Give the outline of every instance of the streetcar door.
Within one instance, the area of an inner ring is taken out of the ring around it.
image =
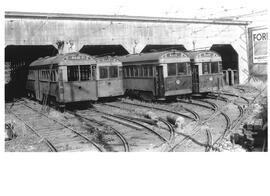
[[[198,67],[200,66],[194,64],[192,66],[191,64],[192,78],[192,93],[199,93],[199,71]]]
[[[165,92],[164,85],[163,67],[161,66],[156,66],[156,96],[161,97],[163,97]]]

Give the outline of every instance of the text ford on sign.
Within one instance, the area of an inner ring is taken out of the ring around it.
[[[267,29],[262,29],[258,30],[253,30],[252,33],[252,37],[253,55],[253,63],[267,63],[267,48],[268,34]]]

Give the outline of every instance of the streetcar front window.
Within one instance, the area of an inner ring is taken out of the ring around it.
[[[222,62],[218,62],[219,66],[219,72],[222,72]]]
[[[108,78],[108,67],[99,67],[100,77],[100,79],[103,79]]]
[[[177,63],[177,75],[187,75],[187,70],[186,63]]]
[[[117,78],[118,76],[118,67],[116,66],[113,66],[109,67],[109,72],[110,78]]]
[[[81,65],[80,68],[80,75],[81,81],[86,81],[90,79],[90,65]]]
[[[176,74],[176,63],[169,63],[168,65],[167,63],[168,69],[168,76],[175,76]]]
[[[211,65],[211,73],[218,73],[219,72],[218,63],[219,62],[212,62]]]
[[[78,66],[68,66],[67,69],[68,81],[78,81],[79,79],[79,71]]]
[[[210,74],[210,66],[208,62],[203,62],[202,65],[202,74]]]

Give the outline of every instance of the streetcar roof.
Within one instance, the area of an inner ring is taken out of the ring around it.
[[[77,52],[73,52],[73,53],[60,54],[56,56],[40,58],[34,61],[30,64],[31,67],[35,66],[50,65],[54,64],[59,65],[72,65],[72,61],[74,63],[75,60],[77,60],[76,64],[83,64],[96,63],[96,62],[95,58],[89,55]],[[88,62],[91,61],[93,62]]]
[[[172,54],[181,54],[186,58],[190,58],[183,52],[174,50],[172,51],[166,51],[156,52],[146,53],[134,54],[123,56],[119,58],[123,63],[131,62],[148,61],[157,61],[162,58],[166,56],[163,55]]]

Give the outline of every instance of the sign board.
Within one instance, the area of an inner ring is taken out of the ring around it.
[[[255,28],[252,32],[252,43],[253,59],[253,63],[267,63],[267,50],[268,34],[267,29],[261,29],[255,30]]]

